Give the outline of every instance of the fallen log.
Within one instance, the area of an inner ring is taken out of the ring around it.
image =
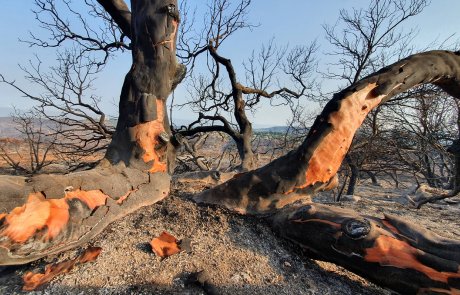
[[[443,238],[432,232],[392,215],[385,215],[383,219],[369,216],[363,216],[349,210],[318,204],[311,204],[283,209],[271,218],[273,226],[280,235],[311,251],[324,260],[338,264],[378,284],[404,294],[460,294],[460,241]]]
[[[336,174],[350,147],[353,137],[369,112],[398,94],[418,85],[430,83],[440,87],[455,98],[460,99],[460,52],[432,51],[413,55],[378,71],[337,93],[318,116],[301,146],[263,167],[245,173],[211,189],[198,194],[194,199],[199,203],[209,203],[223,206],[242,214],[252,214],[260,216],[274,215],[273,226],[285,237],[313,251],[324,259],[341,265],[381,285],[403,293],[460,294],[460,241],[448,240],[393,216],[386,216],[383,220],[358,214],[347,210],[315,204],[285,208],[299,202],[308,203],[313,195],[320,191],[336,187],[338,183]]]

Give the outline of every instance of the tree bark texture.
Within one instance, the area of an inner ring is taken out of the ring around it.
[[[12,178],[4,179],[0,201],[0,265],[21,264],[80,245],[86,242],[113,221],[141,207],[155,203],[168,195],[170,184],[170,172],[174,163],[175,149],[172,143],[166,109],[166,100],[183,73],[183,68],[177,66],[175,55],[176,37],[179,19],[176,0],[131,0],[132,15],[122,0],[99,0],[120,26],[121,30],[132,39],[132,52],[133,64],[125,79],[120,98],[120,114],[115,133],[104,160],[99,166],[92,170],[64,175],[41,175],[31,178]],[[126,26],[130,23],[129,32]]]
[[[115,134],[105,157],[114,164],[122,162],[129,166],[152,172],[167,172],[173,169],[169,165],[174,163],[174,147],[171,143],[171,131],[166,109],[166,100],[172,90],[177,72],[181,72],[175,57],[175,48],[179,18],[176,1],[140,1],[132,1],[132,50],[133,64],[124,81],[119,106],[119,117]]]
[[[387,215],[382,219],[369,216],[362,216],[352,211],[319,204],[301,205],[278,212],[272,219],[274,228],[284,237],[304,247],[313,252],[324,260],[338,264],[380,285],[405,294],[460,294],[460,242],[441,237],[414,224],[409,223],[396,216]]]
[[[420,84],[429,83],[437,85],[456,98],[460,98],[460,52],[433,51],[414,55],[389,66],[337,93],[317,118],[302,145],[297,149],[259,169],[238,176],[225,183],[195,196],[197,202],[219,204],[241,213],[271,216],[274,228],[283,236],[311,250],[324,259],[341,265],[379,284],[400,292],[412,294],[460,294],[460,242],[441,238],[433,233],[395,217],[387,216],[382,220],[373,217],[361,216],[353,212],[328,206],[308,203],[309,197],[319,191],[329,189],[337,185],[336,174],[349,149],[354,135],[370,111],[395,95]],[[303,204],[292,204],[301,199]]]
[[[384,68],[352,85],[335,95],[315,121],[302,145],[296,150],[292,151],[261,168],[238,176],[230,181],[196,196],[196,201],[208,203],[219,204],[242,213],[264,214],[278,210],[288,204],[312,195],[319,191],[334,188],[337,184],[336,174],[349,148],[355,133],[369,112],[392,97],[415,86],[427,83],[431,83],[437,85],[456,98],[460,98],[460,52],[431,51],[413,55],[396,63]]]

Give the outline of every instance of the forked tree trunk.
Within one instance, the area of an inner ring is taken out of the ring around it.
[[[322,205],[301,205],[285,206],[299,200],[308,202],[310,196],[319,191],[333,188],[337,183],[336,174],[351,144],[354,135],[370,111],[395,95],[420,84],[429,83],[437,85],[456,98],[460,98],[460,52],[432,51],[411,56],[385,68],[336,94],[315,121],[302,145],[297,149],[259,169],[238,176],[225,183],[196,196],[195,200],[199,202],[218,204],[241,213],[264,215],[274,214],[274,227],[284,236],[313,251],[325,259],[339,264],[387,287],[406,293],[425,293],[456,294],[460,293],[460,242],[437,237],[432,233],[393,217],[382,220]]]
[[[24,263],[71,248],[86,242],[111,222],[143,206],[152,204],[166,197],[169,193],[170,177],[168,172],[172,171],[175,156],[166,109],[166,100],[173,88],[180,78],[176,73],[183,73],[183,69],[177,66],[175,54],[176,36],[179,20],[176,0],[131,0],[132,15],[122,0],[98,0],[120,24],[120,28],[131,38],[133,64],[125,79],[120,97],[119,118],[114,136],[102,164],[92,170],[65,175],[44,175],[31,178],[5,179],[0,198],[0,265],[17,264]],[[130,23],[130,30],[127,29],[126,23]]]
[[[433,51],[412,56],[388,67],[358,82],[334,96],[317,119],[299,148],[261,168],[241,175],[196,197],[197,201],[220,204],[243,213],[267,214],[276,213],[272,218],[274,226],[284,236],[314,251],[320,255],[393,289],[405,292],[458,293],[460,288],[460,242],[440,238],[413,225],[392,217],[381,220],[322,205],[295,206],[283,208],[297,200],[302,200],[320,190],[330,189],[337,184],[336,174],[348,150],[355,133],[369,111],[398,93],[422,83],[432,83],[441,87],[456,98],[460,98],[460,53]],[[166,196],[169,188],[169,177],[172,149],[165,109],[165,101],[174,84],[177,68],[174,53],[178,20],[175,0],[132,0],[131,31],[126,33],[133,41],[133,65],[125,80],[120,101],[120,118],[114,138],[102,165],[93,170],[62,176],[38,176],[31,179],[5,177],[1,200],[6,213],[0,213],[0,265],[23,263],[76,246],[88,240],[113,220],[143,205],[150,204]],[[99,0],[113,17],[115,13],[123,21],[127,21],[126,11],[121,0]],[[26,203],[22,207],[12,208],[11,203]]]

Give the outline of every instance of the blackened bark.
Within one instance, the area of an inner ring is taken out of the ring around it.
[[[99,4],[103,6],[106,11],[107,11],[118,26],[124,35],[131,39],[132,38],[131,29],[131,13],[129,9],[124,0],[97,0]]]
[[[414,224],[409,223],[396,216],[386,215],[384,219],[359,215],[352,211],[318,204],[312,204],[304,206],[297,206],[280,212],[272,218],[274,228],[284,237],[312,251],[324,260],[339,264],[368,279],[380,285],[405,294],[458,294],[460,285],[460,241],[443,238]]]
[[[240,212],[253,213],[268,213],[318,191],[332,188],[335,184],[335,176],[349,148],[355,133],[369,112],[395,95],[420,84],[431,83],[437,85],[456,98],[460,98],[460,52],[431,51],[410,56],[363,79],[334,95],[333,99],[328,103],[311,128],[303,144],[297,149],[259,169],[244,174],[230,181],[196,196],[197,202],[202,202],[220,204]]]
[[[252,148],[252,138],[253,136],[252,127],[248,128],[246,128],[245,133],[241,134],[236,142],[237,148],[241,161],[241,163],[240,170],[244,172],[249,171],[255,168],[255,157]]]
[[[358,165],[355,164],[352,158],[348,155],[346,157],[347,164],[349,165],[350,169],[350,179],[348,185],[347,191],[347,195],[354,195],[357,182],[358,182],[359,176],[359,170]]]
[[[120,98],[120,114],[115,133],[104,160],[99,166],[92,170],[64,175],[39,175],[27,181],[23,180],[8,187],[8,193],[0,195],[0,204],[5,206],[0,209],[0,265],[19,264],[25,263],[81,245],[103,230],[109,223],[134,211],[141,207],[150,205],[166,197],[169,193],[170,181],[170,172],[174,163],[174,147],[171,143],[171,135],[166,109],[166,100],[172,90],[183,75],[183,67],[177,66],[175,55],[176,35],[179,20],[176,0],[132,0],[131,33],[133,64],[125,79]],[[106,4],[125,4],[120,0],[102,1]],[[122,13],[117,7],[110,14]],[[123,19],[118,21],[128,21],[126,12]]]

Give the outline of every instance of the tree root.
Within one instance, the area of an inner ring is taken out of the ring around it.
[[[101,231],[110,223],[144,206],[150,205],[166,197],[169,193],[170,177],[167,173],[150,173],[128,168],[123,165],[113,166],[109,165],[100,166],[92,170],[62,175],[39,175],[29,179],[23,178],[16,179],[11,177],[0,179],[1,184],[3,180],[7,185],[6,193],[0,196],[0,265],[11,265],[22,264],[84,244]]]
[[[353,211],[319,204],[311,204],[306,206],[296,206],[282,210],[272,218],[273,227],[284,237],[310,250],[324,260],[338,264],[378,284],[406,294],[460,294],[460,241],[452,240],[441,237],[432,232],[405,221],[398,217],[389,215],[385,215],[384,219],[359,215]]]

